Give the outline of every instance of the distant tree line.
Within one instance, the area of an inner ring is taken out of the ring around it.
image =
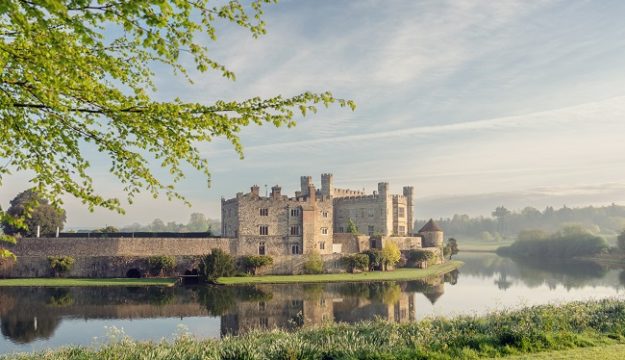
[[[502,206],[496,207],[490,217],[472,217],[465,215],[457,214],[450,218],[442,218],[436,221],[445,231],[447,236],[468,237],[489,241],[496,241],[506,237],[516,237],[521,231],[529,229],[538,229],[549,232],[554,232],[571,225],[578,225],[592,233],[612,236],[620,233],[625,227],[625,206],[613,205],[597,207],[592,206],[576,208],[563,207],[558,209],[550,206],[541,211],[532,207],[527,207],[519,211],[511,211]],[[423,226],[427,220],[416,220],[415,225],[416,231]]]
[[[191,213],[189,220],[186,224],[178,223],[174,221],[166,222],[158,218],[154,219],[151,223],[143,225],[138,223],[134,223],[120,228],[109,226],[95,230],[95,232],[108,232],[106,233],[119,232],[176,232],[180,233],[185,232],[209,232],[213,235],[220,235],[221,231],[221,224],[219,220],[209,218],[201,213]],[[80,230],[77,232],[94,232],[91,230]]]

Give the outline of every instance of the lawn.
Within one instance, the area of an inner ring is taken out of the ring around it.
[[[513,240],[506,239],[498,242],[494,241],[483,241],[477,240],[473,241],[459,242],[459,246],[460,252],[496,252],[497,248],[504,246],[508,246],[513,243]]]
[[[177,280],[172,278],[107,278],[103,279],[77,278],[21,278],[17,279],[0,279],[0,287],[23,287],[27,286],[38,287],[80,287],[89,286],[93,287],[104,286],[173,286]]]
[[[328,282],[345,282],[378,281],[411,280],[421,279],[444,274],[460,267],[463,263],[459,261],[449,261],[443,264],[430,266],[426,269],[403,268],[385,272],[377,271],[373,272],[325,274],[313,275],[276,275],[241,277],[224,277],[217,279],[217,283],[226,285],[243,284],[274,283],[305,283]]]
[[[582,360],[591,359],[614,360],[619,360],[625,358],[625,344],[618,344],[616,345],[610,345],[593,347],[579,348],[567,350],[542,352],[543,353],[530,354],[519,356],[506,357],[506,359],[515,360],[528,359],[569,359],[573,360],[577,359]]]

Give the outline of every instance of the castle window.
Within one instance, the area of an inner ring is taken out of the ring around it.
[[[375,213],[374,209],[370,208],[372,209],[368,209],[368,216],[370,217],[374,217],[374,211]]]
[[[344,232],[344,228],[343,227],[339,227],[338,229],[338,233],[343,233]]]
[[[260,235],[268,235],[268,226],[266,225],[261,225],[259,231],[260,229]]]
[[[398,234],[399,233],[401,235],[405,235],[406,231],[406,230],[405,226],[399,226]]]
[[[321,229],[321,234],[326,235],[328,234],[328,228],[324,227],[322,228]]]
[[[365,216],[365,210],[366,209],[362,208],[360,210],[360,216],[364,218]]]
[[[299,215],[299,209],[291,209],[290,211],[291,217],[298,217]]]
[[[327,211],[323,211],[322,214],[323,217],[326,218],[328,217],[328,212]]]
[[[319,246],[320,250],[324,250],[325,248],[325,242],[319,242]]]
[[[259,255],[265,255],[265,242],[260,242],[259,245]]]
[[[399,207],[398,210],[398,217],[405,217],[405,208],[401,207]]]
[[[300,250],[299,245],[296,244],[291,246],[291,250],[292,254],[297,255],[295,254],[300,254]]]
[[[300,227],[296,225],[290,227],[290,235],[295,236],[301,235],[300,234]]]
[[[373,249],[377,248],[377,243],[376,239],[371,239],[370,242],[370,248]]]
[[[260,216],[268,216],[268,209],[266,208],[261,208],[260,211]]]
[[[372,236],[374,233],[374,227],[373,225],[369,225],[368,228],[368,235]]]

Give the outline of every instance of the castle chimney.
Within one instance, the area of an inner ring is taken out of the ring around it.
[[[276,200],[280,199],[281,195],[281,187],[277,185],[276,185],[271,188],[271,195],[272,199]]]
[[[259,196],[259,186],[257,185],[253,185],[251,188],[251,194],[257,197]]]
[[[311,183],[308,187],[307,192],[308,190],[308,199],[310,203],[314,204],[316,201],[316,190],[314,185],[312,184]]]

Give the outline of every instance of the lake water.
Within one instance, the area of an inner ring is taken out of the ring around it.
[[[608,269],[592,263],[553,264],[545,262],[521,263],[492,254],[467,253],[457,256],[466,264],[459,271],[425,281],[372,283],[244,286],[238,287],[184,286],[170,288],[0,288],[0,354],[6,353],[38,350],[66,345],[96,345],[107,341],[109,335],[120,329],[128,336],[141,340],[171,338],[182,329],[200,338],[211,337],[217,338],[226,334],[240,334],[255,328],[275,328],[292,329],[332,322],[355,322],[368,319],[382,318],[398,322],[408,322],[435,315],[481,314],[492,310],[538,304],[624,296],[625,272],[619,269]]]

